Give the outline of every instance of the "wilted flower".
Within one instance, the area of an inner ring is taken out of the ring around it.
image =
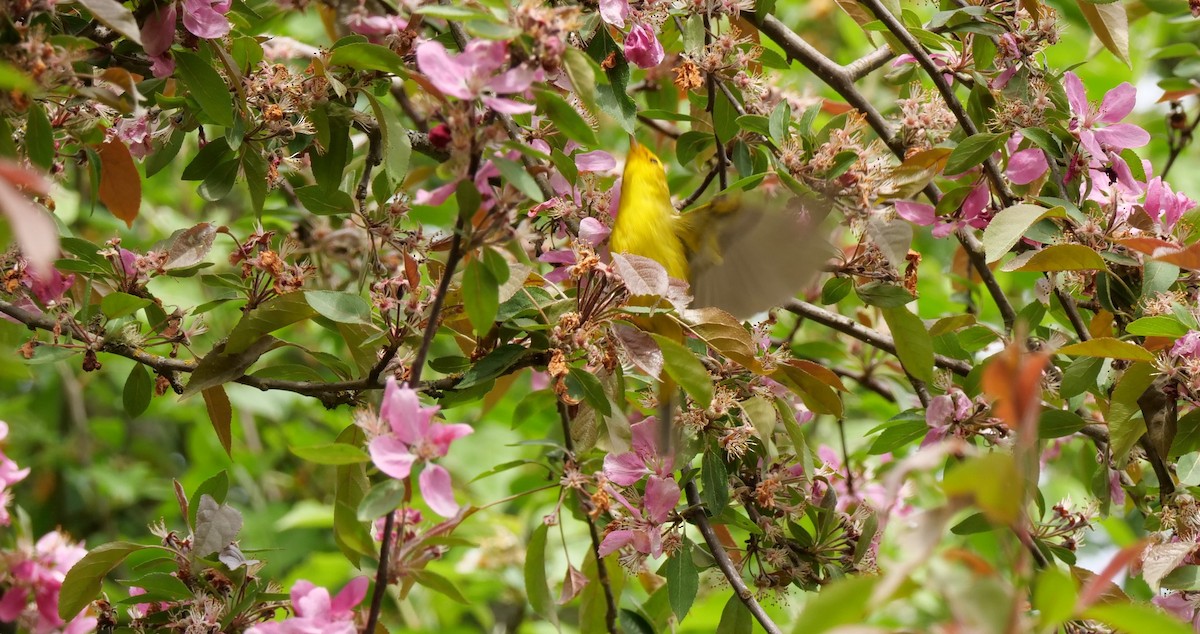
[[[600,0],[599,5],[599,11],[602,19],[607,23],[620,28],[624,28],[629,12],[629,5],[627,0]]]
[[[365,598],[369,583],[368,577],[357,577],[346,585],[337,596],[331,598],[328,590],[305,580],[297,581],[292,588],[290,596],[295,616],[279,622],[263,623],[250,628],[247,634],[307,634],[319,632],[323,634],[356,634],[358,630],[353,609]]]
[[[540,68],[534,69],[524,66],[518,66],[497,74],[504,66],[508,57],[506,41],[473,40],[463,52],[455,55],[449,54],[442,44],[432,40],[424,42],[417,47],[416,54],[418,66],[434,86],[444,94],[461,99],[478,99],[491,108],[504,114],[519,114],[532,112],[536,106],[497,96],[523,93],[536,81],[541,81],[543,73]]]
[[[971,400],[962,390],[954,388],[949,393],[932,398],[926,411],[926,421],[929,431],[921,443],[922,447],[942,440],[951,432],[953,424],[962,422],[970,418],[974,408],[974,404]]]
[[[663,61],[665,53],[653,30],[647,24],[636,24],[625,37],[624,51],[626,59],[642,68],[651,68],[657,66]]]
[[[422,407],[416,391],[406,386],[400,387],[393,377],[388,377],[379,417],[390,427],[390,433],[381,434],[370,441],[368,448],[374,464],[385,474],[398,479],[407,479],[417,460],[426,463],[419,477],[420,488],[426,502],[434,512],[445,517],[453,517],[460,509],[454,498],[449,471],[431,461],[446,455],[452,442],[474,432],[473,428],[465,424],[453,424],[433,423],[433,416],[441,407]]]
[[[155,77],[165,77],[171,75],[174,71],[175,62],[167,53],[174,41],[176,30],[177,11],[175,2],[170,2],[151,11],[146,18],[141,28],[141,37],[146,54],[152,59],[152,71]]]

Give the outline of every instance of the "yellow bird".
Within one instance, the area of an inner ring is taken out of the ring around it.
[[[663,163],[650,149],[632,140],[624,170],[620,203],[610,242],[613,251],[651,258],[663,265],[669,276],[690,282],[694,307],[716,306],[742,320],[784,302],[810,283],[828,254],[815,228],[821,218],[807,217],[794,205],[765,206],[745,204],[742,197],[721,196],[701,207],[681,215],[673,207]]]

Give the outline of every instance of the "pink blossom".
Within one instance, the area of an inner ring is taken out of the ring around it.
[[[365,11],[359,10],[353,12],[345,18],[345,23],[353,33],[369,36],[383,36],[401,32],[407,28],[408,21],[397,15],[369,15]]]
[[[29,468],[21,469],[15,462],[0,451],[0,525],[9,526],[12,521],[7,508],[11,497],[10,487],[28,476],[30,472]],[[4,421],[0,421],[0,442],[7,438],[9,427]]]
[[[901,217],[920,226],[936,225],[932,231],[933,237],[942,238],[948,236],[961,227],[967,226],[977,229],[986,228],[992,218],[988,210],[990,199],[990,193],[985,182],[980,180],[962,202],[957,218],[948,216],[937,216],[936,208],[931,205],[907,201],[896,201],[895,206],[897,214]]]
[[[658,558],[663,553],[662,538],[662,525],[666,523],[679,500],[680,490],[675,480],[652,475],[647,481],[645,494],[642,500],[645,512],[631,505],[619,493],[612,491],[615,498],[626,508],[630,516],[620,520],[620,528],[609,532],[599,546],[599,555],[603,557],[627,545],[632,545],[637,552]]]
[[[1200,359],[1200,331],[1193,330],[1188,332],[1182,337],[1176,341],[1170,351],[1171,355],[1177,357],[1187,357],[1193,359]]]
[[[935,67],[943,70],[957,66],[962,63],[957,53],[951,50],[944,52],[930,52],[929,56]],[[908,64],[918,64],[917,58],[911,54],[903,54],[896,57],[892,64],[893,68]],[[954,72],[950,71],[942,72],[943,77],[947,84],[952,84],[955,78]]]
[[[358,634],[353,608],[364,600],[370,583],[368,577],[357,577],[346,585],[336,596],[331,598],[328,590],[305,580],[297,581],[292,588],[290,595],[292,606],[295,616],[278,622],[263,623],[250,628],[247,634]]]
[[[1149,216],[1160,224],[1164,232],[1170,232],[1183,214],[1195,207],[1196,203],[1184,194],[1174,192],[1168,183],[1164,182],[1161,177],[1156,177],[1147,184],[1145,200],[1142,207]]]
[[[599,5],[599,11],[602,19],[607,23],[620,28],[624,28],[629,12],[629,7],[628,0],[600,0]]]
[[[153,10],[146,18],[140,30],[144,49],[152,62],[152,71],[155,77],[165,77],[171,75],[174,70],[174,60],[167,54],[174,41],[176,33],[177,10],[175,2],[172,1]]]
[[[1006,174],[1013,183],[1023,185],[1030,183],[1038,179],[1048,171],[1049,167],[1044,151],[1039,148],[1034,147],[1014,152],[1010,157],[1006,170]]]
[[[446,95],[462,99],[478,99],[491,108],[504,114],[520,114],[535,111],[534,105],[499,97],[499,95],[524,93],[536,81],[540,81],[543,76],[542,70],[519,66],[497,74],[507,63],[507,42],[480,40],[472,41],[461,54],[451,55],[440,43],[430,40],[422,43],[417,47],[416,54],[418,66],[436,88]]]
[[[1094,109],[1088,101],[1086,91],[1079,77],[1072,72],[1067,72],[1064,76],[1065,88],[1073,116],[1069,127],[1095,162],[1107,158],[1123,183],[1128,187],[1135,188],[1136,184],[1126,162],[1118,155],[1121,150],[1144,146],[1150,142],[1150,134],[1137,125],[1119,122],[1132,111],[1136,100],[1136,88],[1127,82],[1116,87],[1106,93],[1099,107]]]
[[[593,246],[597,246],[607,238],[611,232],[611,229],[605,226],[597,219],[591,217],[587,217],[580,221],[579,237]]]
[[[1150,601],[1166,612],[1182,621],[1191,625],[1194,632],[1200,632],[1200,593],[1182,591],[1156,596]]]
[[[658,450],[657,441],[659,430],[655,417],[649,417],[631,426],[632,441],[631,451],[620,454],[609,454],[604,457],[603,472],[608,479],[622,486],[631,486],[646,476],[652,474],[662,477],[668,477],[673,470],[674,458],[670,453],[664,455]]]
[[[205,39],[214,39],[223,37],[231,31],[231,24],[225,15],[231,8],[232,0],[183,0],[183,21],[185,28],[195,36]]]
[[[422,407],[416,391],[406,386],[400,387],[393,377],[388,377],[379,417],[389,425],[390,432],[379,435],[370,441],[368,448],[373,462],[385,474],[398,479],[408,478],[415,463],[421,461],[426,464],[419,477],[420,488],[426,502],[434,512],[445,517],[453,517],[460,509],[454,498],[449,471],[431,461],[446,455],[452,442],[474,432],[473,428],[465,424],[433,423],[433,416],[441,407]]]
[[[624,51],[626,59],[641,68],[651,68],[657,66],[663,61],[665,53],[653,30],[645,24],[635,24],[625,38]]]
[[[8,561],[8,570],[3,580],[6,587],[4,595],[0,600],[0,621],[31,623],[30,630],[35,634],[65,632],[73,634],[91,631],[96,625],[96,618],[87,616],[83,610],[69,622],[64,622],[58,615],[59,594],[66,572],[87,554],[87,550],[57,530],[43,536],[31,547],[27,544],[20,546]]]
[[[953,388],[949,393],[932,398],[926,410],[926,424],[930,429],[921,444],[922,447],[940,441],[952,432],[952,426],[968,419],[972,413],[974,405],[970,398],[960,389]]]
[[[153,133],[150,120],[151,114],[147,111],[136,117],[118,119],[114,127],[117,138],[125,142],[134,158],[141,159],[151,153]]]

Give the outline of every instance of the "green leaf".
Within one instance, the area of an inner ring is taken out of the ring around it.
[[[334,48],[328,62],[333,66],[345,66],[358,70],[371,70],[391,73],[397,75],[406,76],[407,72],[402,58],[389,48],[367,42],[354,42]]]
[[[1062,347],[1057,350],[1058,353],[1073,356],[1080,356],[1110,358],[1150,362],[1154,361],[1154,355],[1143,347],[1139,345],[1109,337],[1100,337]]]
[[[573,140],[586,148],[594,148],[598,143],[595,132],[580,114],[567,102],[563,98],[548,90],[535,90],[537,107],[539,115],[546,117],[569,139]]]
[[[222,470],[207,479],[199,485],[188,499],[188,528],[194,528],[196,524],[196,517],[199,507],[199,501],[203,495],[209,495],[219,504],[224,504],[228,493],[229,480],[227,471]]]
[[[408,574],[418,583],[430,589],[445,595],[457,602],[467,605],[472,605],[465,597],[454,583],[445,577],[428,569],[416,569],[408,571]]]
[[[1155,371],[1151,363],[1140,362],[1130,366],[1118,381],[1112,393],[1106,418],[1109,428],[1111,457],[1119,465],[1123,465],[1127,454],[1147,430],[1146,423],[1142,416],[1137,401],[1153,382],[1155,375]]]
[[[229,194],[236,182],[241,161],[237,159],[231,159],[219,165],[208,173],[201,184],[197,189],[197,193],[204,199],[210,201],[219,201]]]
[[[1010,251],[1030,228],[1043,218],[1056,217],[1065,217],[1067,211],[1062,207],[1048,209],[1035,205],[1020,203],[1007,208],[998,213],[984,230],[982,240],[989,263],[997,261]]]
[[[1177,424],[1178,431],[1172,445],[1169,456],[1173,458],[1189,454],[1200,450],[1200,409],[1193,409],[1178,419]]]
[[[527,197],[537,202],[543,202],[545,197],[533,176],[529,173],[521,163],[497,156],[491,159],[492,163],[497,167],[504,179]]]
[[[460,381],[454,388],[459,390],[466,389],[498,377],[510,368],[528,352],[527,348],[517,344],[506,344],[497,348],[476,363],[464,373]]]
[[[348,323],[368,325],[372,325],[370,304],[358,294],[346,292],[317,290],[304,291],[304,297],[308,305],[320,315],[337,323]]]
[[[480,258],[472,258],[467,261],[462,281],[462,290],[464,307],[475,332],[481,336],[484,336],[493,328],[499,305],[499,281],[495,280],[491,272]]]
[[[124,36],[138,45],[142,44],[139,26],[131,10],[117,0],[79,0],[80,4],[86,7],[98,21]]]
[[[1200,454],[1194,453],[1180,457],[1176,465],[1176,473],[1180,483],[1188,487],[1200,486]]]
[[[295,190],[296,196],[308,211],[314,214],[321,215],[352,214],[356,208],[353,198],[347,193],[339,190],[330,191],[318,185],[309,185]]]
[[[1076,0],[1076,4],[1099,41],[1112,53],[1128,67],[1131,67],[1129,52],[1128,17],[1122,3],[1116,2],[1105,4],[1094,4],[1085,0]]]
[[[244,313],[229,335],[224,350],[224,354],[235,354],[245,351],[263,335],[300,321],[312,318],[316,313],[308,304],[303,293],[288,293],[271,299],[254,309]]]
[[[994,523],[1000,525],[1009,525],[1018,518],[1021,508],[1021,491],[1013,484],[1019,481],[1019,474],[1012,454],[991,453],[970,458],[955,465],[946,472],[942,485],[947,496],[967,496],[973,499],[976,506]]]
[[[902,307],[916,299],[906,288],[898,285],[875,281],[859,286],[854,289],[859,298],[866,304],[882,308],[891,308]]]
[[[567,74],[576,95],[586,108],[594,114],[598,109],[596,87],[597,81],[594,69],[586,54],[576,48],[568,47],[563,57],[563,67]]]
[[[331,465],[344,465],[370,462],[370,456],[359,447],[344,443],[335,442],[301,447],[289,447],[290,452],[307,461],[318,464]]]
[[[372,522],[396,510],[404,501],[406,493],[406,486],[403,481],[392,478],[387,479],[373,486],[367,492],[359,503],[356,512],[357,520],[364,522]],[[351,447],[351,445],[343,444],[342,446]]]
[[[177,67],[177,73],[187,86],[189,96],[194,97],[201,109],[214,123],[226,127],[232,127],[234,123],[234,111],[231,91],[214,67],[196,54],[185,51],[176,51],[174,55]]]
[[[1104,258],[1092,248],[1077,244],[1062,244],[1049,246],[1039,251],[1014,270],[1020,272],[1041,272],[1083,270],[1102,270],[1106,268]]]
[[[526,547],[524,567],[524,577],[526,593],[530,606],[534,612],[553,624],[557,624],[558,618],[556,607],[551,594],[546,572],[546,554],[548,527],[545,523],[540,522],[533,532]]]
[[[656,334],[651,334],[662,350],[665,370],[696,402],[699,407],[706,408],[710,406],[713,396],[713,387],[711,378],[704,366],[688,348],[671,338]]]
[[[103,297],[101,301],[101,310],[108,319],[115,319],[131,315],[144,307],[148,306],[152,303],[151,299],[136,296],[120,292],[113,292]]]
[[[868,450],[868,455],[881,455],[899,450],[925,437],[929,431],[929,427],[922,417],[918,420],[904,420],[886,427],[874,441]]]
[[[835,304],[845,298],[854,287],[853,279],[846,277],[833,277],[826,281],[821,290],[820,302],[823,304]]]
[[[702,461],[701,478],[703,486],[701,496],[711,515],[719,515],[729,503],[729,475],[723,459],[719,451],[708,450],[704,452]],[[680,614],[680,619],[684,615]]]
[[[819,634],[844,625],[854,625],[862,623],[869,611],[875,607],[871,605],[872,590],[881,577],[863,576],[861,577],[846,577],[822,588],[820,593],[812,596],[807,602],[801,615],[796,620],[792,630],[794,634]]]
[[[1191,627],[1151,605],[1134,603],[1113,602],[1094,606],[1086,610],[1082,616],[1089,619],[1093,619],[1126,634],[1191,634],[1193,631]],[[1081,6],[1087,3],[1080,1]]]
[[[612,416],[611,406],[599,380],[595,375],[580,368],[570,368],[565,381],[569,395],[579,400],[584,400],[601,414],[605,416]]]
[[[735,593],[731,593],[724,607],[715,634],[752,634],[754,621],[752,615],[742,599]]]
[[[1046,409],[1041,413],[1038,428],[1039,438],[1046,439],[1058,438],[1072,435],[1084,427],[1087,423],[1079,415],[1072,411],[1052,409]]]
[[[883,308],[881,312],[892,333],[898,356],[907,372],[914,377],[926,382],[933,382],[934,354],[932,340],[923,322],[920,318],[903,307]]]
[[[690,541],[685,538],[680,548],[668,558],[666,562],[658,569],[657,573],[666,579],[669,604],[678,620],[682,621],[690,609],[695,599],[699,589],[699,572],[694,563],[691,552],[692,548]]]
[[[786,99],[780,101],[771,113],[769,121],[769,137],[774,141],[776,145],[782,147],[788,138],[789,126],[791,119],[791,109],[790,104]]]
[[[136,586],[146,591],[133,601],[140,603],[148,603],[156,601],[183,601],[195,599],[195,593],[190,589],[176,576],[163,572],[152,572],[128,583],[129,585]]]
[[[26,153],[30,161],[35,165],[48,171],[52,166],[55,154],[54,139],[53,131],[46,112],[40,103],[34,102],[30,105],[27,115],[25,145]]]
[[[1150,336],[1178,338],[1186,334],[1190,329],[1174,317],[1162,315],[1141,318],[1129,323],[1126,327],[1126,333],[1139,336]]]
[[[58,615],[69,622],[94,600],[100,597],[102,582],[105,576],[123,562],[130,554],[151,547],[127,542],[113,542],[93,548],[67,572],[60,589],[58,599]]]
[[[149,406],[153,392],[153,383],[145,366],[140,363],[136,363],[127,377],[123,392],[123,405],[126,412],[132,419],[141,415]]]
[[[1009,135],[1005,133],[990,134],[981,133],[965,138],[949,155],[944,171],[945,176],[951,176],[960,174],[982,163],[1003,145]]]
[[[1043,627],[1052,628],[1066,621],[1072,617],[1077,600],[1078,593],[1075,580],[1068,574],[1054,567],[1049,567],[1039,573],[1035,584],[1033,598],[1033,606],[1039,613],[1039,619]]]

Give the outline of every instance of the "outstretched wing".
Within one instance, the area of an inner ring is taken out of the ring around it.
[[[832,253],[820,224],[828,212],[828,206],[816,200],[801,202],[797,199],[772,205],[750,202],[750,196],[719,197],[711,203],[678,217],[677,231],[688,252],[691,289],[694,307],[713,306],[725,310],[737,318],[744,319],[785,302],[809,284]]]

